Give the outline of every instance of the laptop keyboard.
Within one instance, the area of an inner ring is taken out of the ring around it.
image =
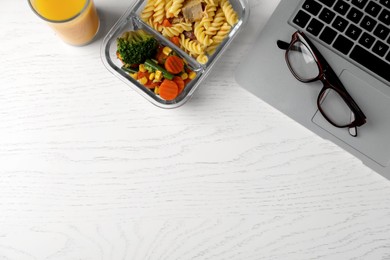
[[[390,0],[305,0],[292,18],[292,23],[297,27],[307,32],[328,47],[372,72],[389,83],[390,81]]]

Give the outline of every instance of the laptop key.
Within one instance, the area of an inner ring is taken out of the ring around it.
[[[319,37],[321,40],[329,45],[331,44],[337,35],[337,32],[331,28],[329,27],[325,27],[325,28],[322,32]]]
[[[313,18],[308,25],[306,29],[306,31],[310,33],[315,36],[317,36],[323,28],[324,24],[318,20],[314,18]]]
[[[359,24],[359,22],[363,16],[363,12],[362,12],[357,9],[358,8],[352,7],[347,16],[348,19],[353,22],[357,24],[358,22]]]
[[[310,15],[305,12],[301,10],[300,10],[294,18],[293,21],[295,24],[302,28],[305,28],[306,25],[309,21],[311,17]]]
[[[344,19],[339,16],[337,17],[336,18],[332,24],[332,28],[333,27],[339,31],[342,32],[345,30],[348,25],[349,24],[347,20]]]
[[[331,22],[335,16],[335,13],[327,8],[324,8],[321,12],[319,16],[320,19],[324,22],[328,24],[331,23]]]
[[[380,41],[377,41],[373,47],[372,50],[373,52],[382,57],[385,55],[389,48],[390,47],[386,44]]]
[[[358,39],[362,32],[362,29],[359,28],[353,24],[350,24],[350,25],[346,31],[345,34],[353,40],[357,41],[356,40]]]
[[[317,15],[321,9],[322,7],[322,5],[312,0],[306,0],[302,6],[303,9],[310,13],[314,15]]]
[[[366,12],[372,16],[375,17],[377,16],[382,8],[380,5],[372,1],[370,2],[369,3],[365,9]]]
[[[364,32],[360,39],[359,38],[359,43],[365,47],[369,49],[373,44],[375,40],[375,37],[372,36],[365,32]]]
[[[389,8],[390,8],[390,0],[380,0],[380,3],[385,6]]]
[[[350,7],[350,5],[344,1],[337,1],[336,5],[334,6],[334,10],[342,15],[345,15]]]
[[[390,29],[381,24],[377,24],[379,25],[375,28],[374,33],[374,35],[383,40],[385,40],[389,34],[390,33]]]
[[[364,8],[364,7],[368,1],[369,0],[352,0],[352,4],[361,9]]]
[[[375,26],[378,23],[375,20],[370,17],[366,15],[363,19],[361,23],[360,24],[362,27],[363,28],[367,30],[368,31],[372,31]]]
[[[360,46],[356,45],[353,49],[350,55],[350,58],[363,66],[369,70],[375,73],[389,82],[390,82],[390,73],[388,73],[390,70],[390,64],[384,61],[371,53]]]
[[[380,14],[378,19],[382,22],[386,24],[386,25],[390,25],[390,11],[385,9],[384,9],[381,14]]]
[[[353,46],[354,45],[352,41],[342,35],[339,35],[336,40],[333,44],[333,47],[337,50],[346,55],[346,53],[347,55]]]

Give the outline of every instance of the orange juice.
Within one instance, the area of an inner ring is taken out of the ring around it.
[[[73,45],[83,45],[88,43],[93,39],[97,32],[99,27],[99,20],[97,12],[93,2],[93,0],[29,0],[31,6],[35,12],[51,26],[58,35],[61,38],[66,42]]]

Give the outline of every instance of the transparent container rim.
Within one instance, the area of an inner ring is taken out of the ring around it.
[[[163,100],[157,100],[143,91],[135,84],[127,78],[123,77],[115,68],[109,63],[113,63],[108,60],[109,54],[107,48],[114,35],[118,33],[121,28],[121,24],[133,18],[138,17],[137,13],[135,11],[147,0],[137,0],[129,7],[112,27],[104,38],[101,47],[101,58],[104,64],[109,71],[128,85],[129,85],[150,102],[160,108],[175,108],[179,107],[188,101],[198,87],[210,73],[213,67],[233,40],[238,35],[242,28],[247,22],[249,18],[250,12],[248,0],[230,0],[239,2],[242,7],[242,13],[239,21],[229,33],[229,35],[221,45],[217,49],[216,53],[213,55],[211,60],[205,64],[200,64],[192,57],[188,56],[201,67],[201,74],[193,84],[187,95],[177,102],[167,102]]]

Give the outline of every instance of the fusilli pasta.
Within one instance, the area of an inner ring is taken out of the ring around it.
[[[180,39],[180,43],[182,47],[185,50],[191,53],[198,54],[204,54],[204,48],[201,44],[196,41],[186,38],[184,34],[181,34]]]
[[[191,31],[192,29],[192,25],[189,23],[176,23],[178,24],[174,24],[170,27],[164,27],[162,31],[162,33],[165,37],[169,37],[178,36],[184,31]]]
[[[184,2],[184,0],[173,0],[172,5],[169,10],[170,15],[167,17],[177,17],[180,12]]]
[[[232,6],[228,0],[220,0],[220,5],[222,9],[229,24],[232,26],[238,22],[238,18],[237,14],[234,10]]]
[[[153,21],[156,23],[162,23],[162,22],[165,17],[165,0],[156,0],[155,5],[154,3],[154,8]]]
[[[205,31],[205,29],[202,22],[196,22],[194,26],[194,33],[198,41],[202,44],[206,46],[209,46],[212,42],[212,41],[209,37],[209,35],[206,35],[204,31]]]
[[[215,36],[212,37],[213,42],[206,50],[206,52],[210,55],[212,55],[215,51],[219,44],[226,38],[229,33],[231,29],[231,27],[229,24],[225,23],[221,26],[221,28],[220,29]]]
[[[141,15],[140,16],[143,21],[147,22],[152,15],[153,15],[154,11],[154,5],[156,0],[148,0],[146,5],[141,13]]]
[[[187,0],[148,0],[140,15],[141,19],[151,26],[154,29],[162,34],[165,38],[179,37],[180,47],[191,56],[195,58],[199,63],[204,64],[208,62],[209,58],[208,56],[213,54],[218,47],[228,35],[231,29],[238,21],[238,15],[233,8],[229,0],[200,0],[196,3],[198,10],[193,12],[198,14],[192,17],[187,14],[188,6],[186,6]],[[200,1],[204,9],[200,8]],[[192,6],[195,3],[191,2]]]

